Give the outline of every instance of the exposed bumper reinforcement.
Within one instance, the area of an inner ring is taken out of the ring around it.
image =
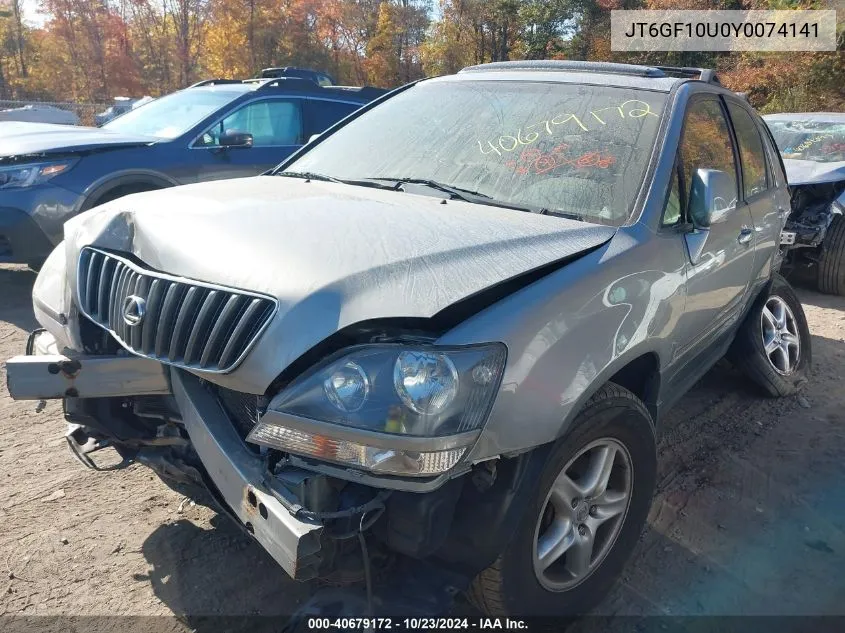
[[[12,357],[6,364],[8,390],[12,398],[18,400],[43,400],[70,397],[92,398],[149,395],[166,395],[171,392],[164,366],[154,361],[132,356],[80,356],[72,358],[59,354],[22,356]]]
[[[297,519],[276,499],[263,483],[265,468],[263,460],[245,446],[221,407],[211,393],[205,390],[196,378],[180,370],[172,370],[171,375],[173,389],[184,424],[193,445],[219,494],[235,516],[293,579],[306,580],[316,577],[319,561],[321,524]]]

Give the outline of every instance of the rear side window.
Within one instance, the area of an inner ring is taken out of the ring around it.
[[[719,101],[703,98],[692,103],[687,111],[680,148],[680,172],[682,199],[685,205],[689,204],[693,175],[700,169],[717,170],[723,172],[733,184],[732,200],[725,200],[727,204],[735,206],[737,197],[736,172],[733,148],[728,125]]]
[[[345,117],[360,107],[359,105],[339,102],[313,99],[308,102],[310,126],[309,135],[321,133],[338,121]]]
[[[744,195],[746,199],[766,190],[768,186],[766,168],[766,163],[763,143],[757,128],[750,114],[741,106],[728,102],[728,108],[737,138],[742,172]]]

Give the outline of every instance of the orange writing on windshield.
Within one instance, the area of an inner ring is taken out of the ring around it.
[[[567,154],[570,145],[561,144],[546,153],[534,148],[524,149],[517,160],[506,161],[505,166],[521,176],[530,173],[540,175],[548,173],[560,167],[567,166],[577,169],[593,168],[600,169],[607,169],[616,163],[616,157],[601,151],[593,151],[574,156]]]

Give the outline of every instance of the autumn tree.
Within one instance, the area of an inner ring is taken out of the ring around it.
[[[728,87],[748,93],[754,106],[768,110],[841,109],[845,99],[845,61],[842,54],[844,24],[839,24],[840,44],[837,52],[789,54],[766,53],[660,52],[626,53],[610,51],[610,12],[614,9],[722,9],[835,8],[838,0],[38,0],[47,20],[43,26],[27,25],[22,13],[23,0],[3,0],[4,13],[0,13],[0,98],[19,97],[53,100],[104,101],[118,95],[165,94],[206,77],[249,77],[264,67],[295,65],[329,72],[342,84],[395,86],[429,75],[452,73],[473,64],[514,59],[578,59],[666,65],[716,67]]]

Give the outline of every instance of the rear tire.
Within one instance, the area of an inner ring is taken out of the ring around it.
[[[568,431],[553,448],[522,522],[506,549],[494,563],[475,578],[469,592],[470,601],[482,611],[493,616],[543,615],[552,616],[578,616],[588,611],[604,597],[618,577],[639,538],[650,507],[656,478],[656,442],[652,420],[643,403],[627,390],[609,382],[589,400]]]
[[[800,301],[787,281],[775,273],[770,290],[759,298],[740,327],[730,352],[730,358],[736,367],[772,397],[792,396],[807,382],[812,358],[811,337],[805,315]]]
[[[817,269],[817,287],[820,292],[840,296],[845,295],[845,220],[839,215],[835,214],[822,243],[820,257]]]

